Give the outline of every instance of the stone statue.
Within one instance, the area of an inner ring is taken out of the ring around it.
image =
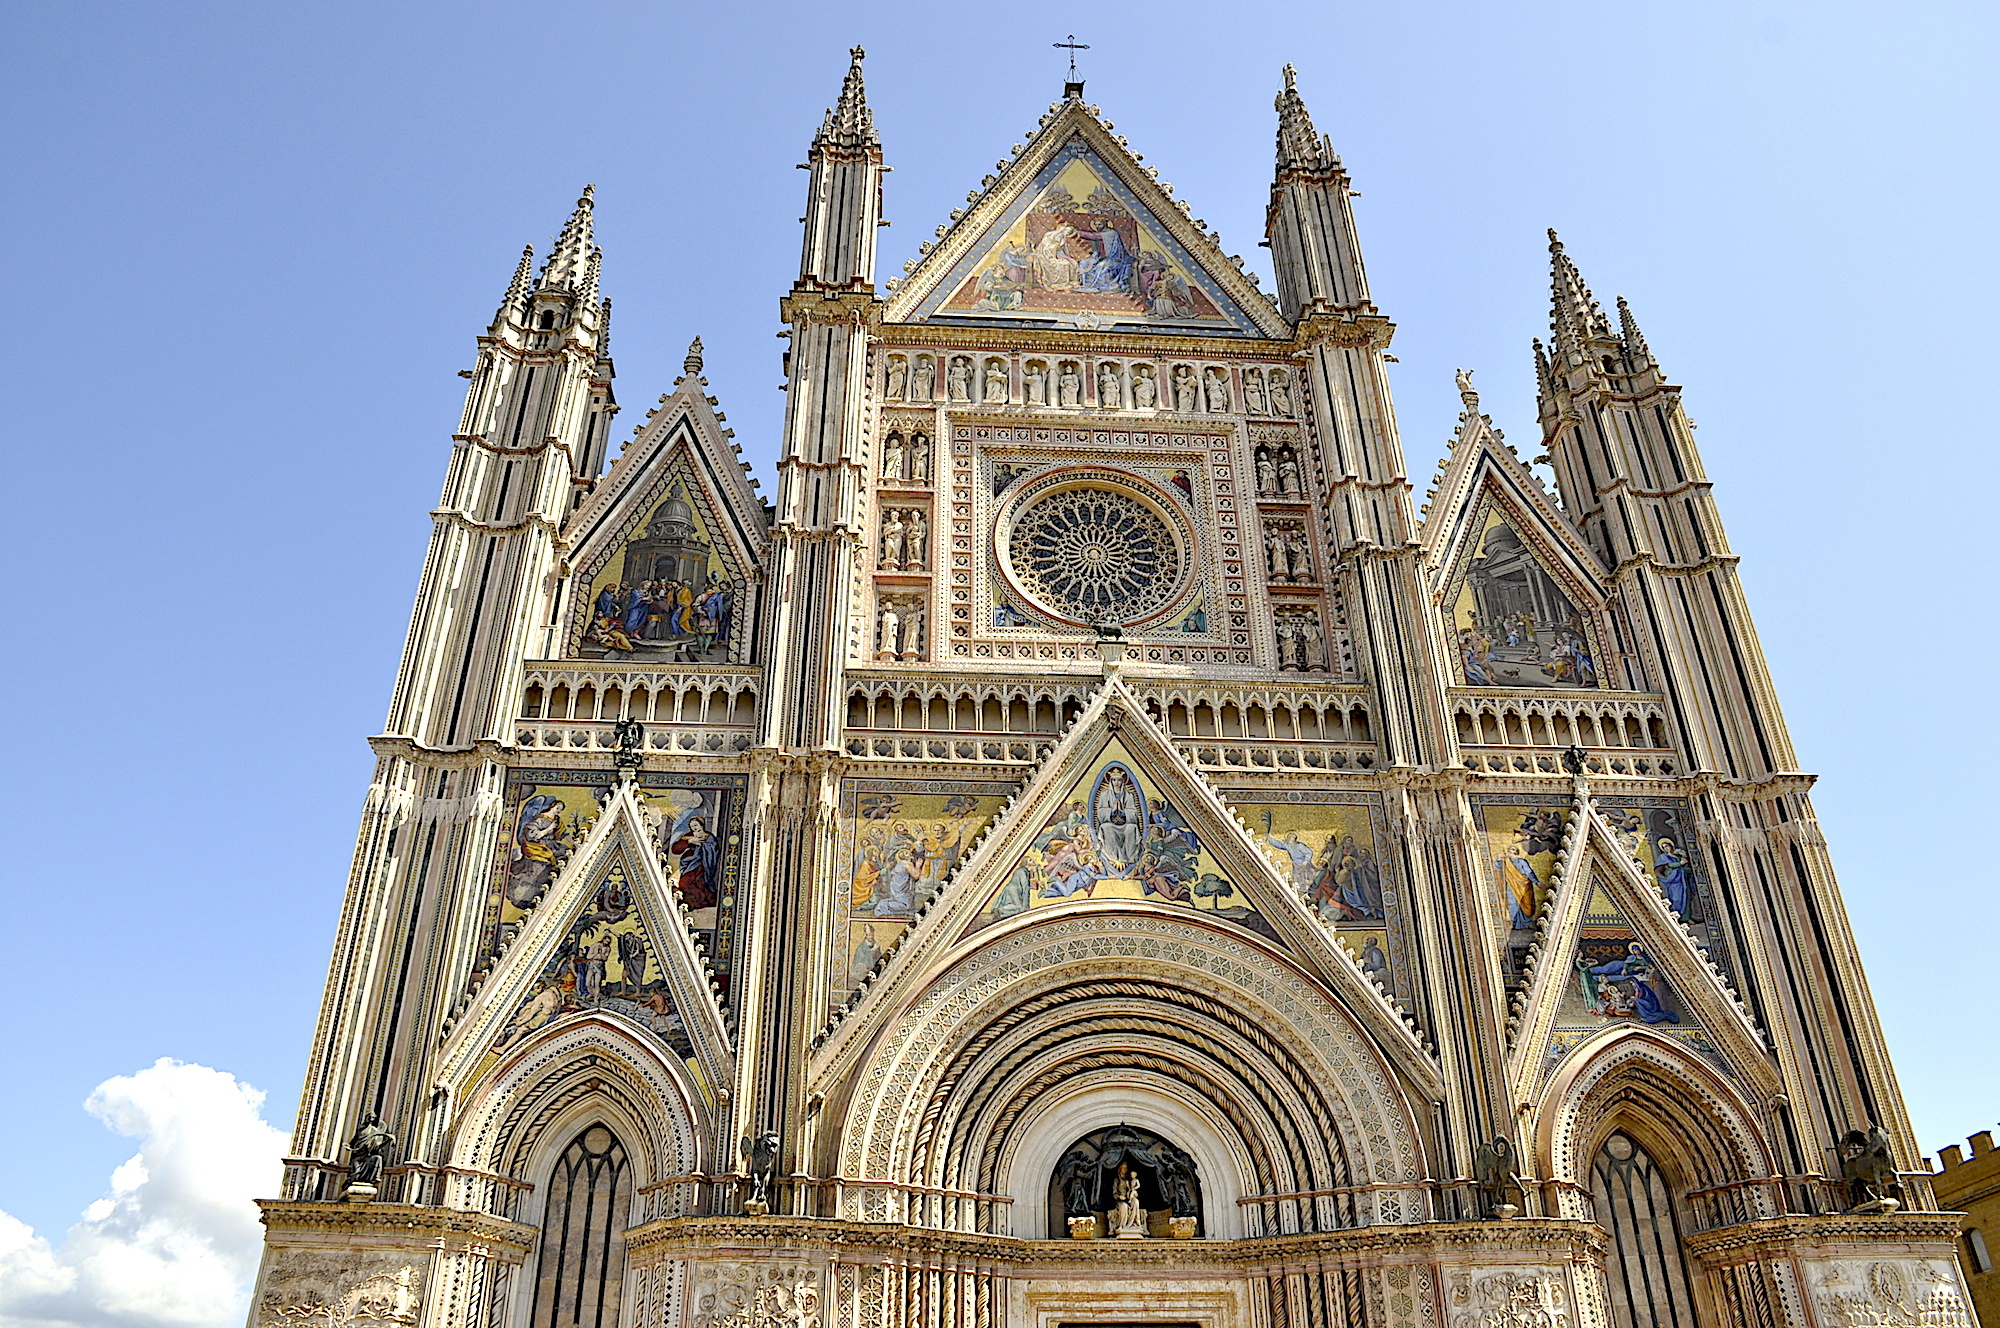
[[[1310,551],[1302,530],[1294,530],[1287,537],[1288,569],[1294,582],[1309,582],[1312,578]]]
[[[1302,492],[1300,473],[1295,454],[1287,447],[1280,455],[1277,464],[1279,483],[1279,492],[1287,494],[1298,494]]]
[[[926,482],[930,479],[931,445],[927,435],[919,433],[913,436],[909,451],[908,477],[913,480]]]
[[[1468,412],[1477,413],[1478,407],[1478,396],[1472,385],[1471,378],[1472,371],[1462,368],[1455,370],[1455,380],[1457,389]]]
[[[1474,1151],[1473,1178],[1480,1195],[1484,1215],[1505,1220],[1518,1211],[1517,1206],[1508,1202],[1507,1195],[1510,1190],[1520,1190],[1513,1149],[1505,1134],[1497,1134],[1491,1142],[1477,1146]]]
[[[1198,384],[1193,369],[1182,364],[1174,369],[1172,378],[1176,409],[1183,413],[1194,413],[1198,410],[1197,397]]]
[[[638,768],[643,764],[644,724],[633,718],[621,718],[615,723],[613,732],[617,747],[614,757],[614,767],[624,769]]]
[[[1031,406],[1042,406],[1048,404],[1048,377],[1046,367],[1041,361],[1029,361],[1024,368],[1024,391],[1026,403]]]
[[[919,402],[928,402],[932,400],[935,380],[935,363],[931,356],[921,355],[917,358],[912,387],[912,399]]]
[[[921,510],[913,510],[906,528],[904,562],[906,568],[922,569],[926,564],[927,523]]]
[[[880,606],[879,615],[878,642],[878,657],[886,659],[895,659],[901,620],[892,602],[885,602]]]
[[[1098,366],[1097,375],[1097,390],[1098,406],[1105,408],[1122,408],[1124,404],[1122,388],[1116,366],[1110,363],[1103,363]]]
[[[1255,455],[1255,470],[1257,478],[1257,488],[1260,493],[1271,494],[1278,492],[1277,470],[1267,449],[1260,448]]]
[[[349,1142],[349,1185],[374,1187],[380,1183],[396,1142],[394,1136],[384,1128],[377,1113],[371,1109],[365,1114]]]
[[[1587,767],[1588,751],[1573,743],[1561,756],[1561,762],[1565,771],[1573,775],[1582,775]]]
[[[893,357],[890,361],[886,381],[885,395],[891,400],[902,400],[906,395],[908,379],[907,363],[900,357]]]
[[[742,1138],[740,1146],[746,1164],[752,1192],[745,1204],[746,1212],[754,1216],[763,1216],[768,1210],[769,1196],[775,1180],[775,1172],[781,1137],[774,1131],[767,1130],[754,1138],[747,1136]]]
[[[1255,368],[1244,371],[1244,390],[1245,408],[1250,414],[1257,415],[1265,414],[1267,409],[1261,372]]]
[[[1127,1239],[1146,1236],[1146,1214],[1140,1205],[1140,1178],[1129,1163],[1120,1162],[1113,1184],[1114,1206],[1111,1213],[1114,1237]]]
[[[1273,529],[1268,535],[1266,544],[1267,560],[1267,577],[1274,581],[1282,578],[1284,574],[1283,570],[1282,533]]]
[[[1139,366],[1133,370],[1133,391],[1134,405],[1139,408],[1146,409],[1154,408],[1158,401],[1158,391],[1152,368],[1145,366]]]
[[[996,358],[986,361],[984,391],[984,403],[989,404],[1007,404],[1009,393],[1008,373],[1005,362]]]
[[[1227,372],[1215,367],[1209,367],[1204,376],[1204,382],[1207,408],[1210,413],[1227,413],[1231,407],[1231,393]]]
[[[1060,365],[1057,384],[1059,404],[1068,407],[1080,406],[1082,382],[1081,376],[1074,362],[1064,362]]]
[[[1270,377],[1269,392],[1272,414],[1288,417],[1293,413],[1286,376],[1282,370],[1273,370]]]
[[[1301,622],[1301,667],[1305,669],[1318,669],[1328,666],[1324,650],[1324,630],[1316,616],[1307,615]]]
[[[947,371],[947,382],[948,400],[957,403],[969,403],[971,399],[970,394],[972,372],[970,362],[966,357],[956,357],[950,361]]]
[[[902,436],[897,433],[891,433],[885,441],[881,467],[882,477],[886,479],[903,479],[905,470],[905,452]]]
[[[1871,1124],[1866,1130],[1850,1129],[1841,1139],[1837,1147],[1843,1179],[1847,1185],[1851,1212],[1893,1212],[1899,1207],[1902,1193],[1899,1176],[1890,1152],[1890,1138],[1882,1126]]]
[[[892,509],[886,512],[882,533],[880,567],[892,569],[901,568],[905,539],[905,527],[898,512]]]
[[[1065,1155],[1056,1168],[1056,1180],[1063,1196],[1064,1210],[1066,1218],[1092,1217],[1096,1210],[1098,1190],[1098,1161],[1080,1148],[1075,1148]]]

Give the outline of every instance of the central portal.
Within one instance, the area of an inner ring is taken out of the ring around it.
[[[1201,1191],[1194,1158],[1161,1135],[1121,1123],[1079,1138],[1055,1165],[1049,1185],[1049,1234],[1050,1238],[1093,1239],[1194,1238],[1201,1235]]]

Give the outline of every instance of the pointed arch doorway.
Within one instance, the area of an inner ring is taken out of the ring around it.
[[[632,1165],[624,1145],[606,1125],[595,1123],[585,1126],[559,1156],[549,1177],[535,1272],[531,1328],[618,1328],[626,1262],[625,1236],[633,1189]]]
[[[1607,1136],[1591,1161],[1590,1186],[1597,1221],[1612,1238],[1605,1271],[1611,1320],[1615,1328],[1700,1328],[1682,1241],[1681,1225],[1670,1182],[1640,1142],[1620,1129]]]

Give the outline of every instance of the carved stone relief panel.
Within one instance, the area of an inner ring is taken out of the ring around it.
[[[799,1263],[768,1265],[741,1263],[721,1263],[696,1268],[692,1306],[692,1328],[822,1328],[820,1269]]]
[[[301,1323],[345,1328],[349,1325],[417,1325],[422,1311],[426,1256],[412,1252],[371,1252],[355,1250],[299,1250],[273,1246],[253,1311],[252,1328],[290,1328]]]
[[[1957,1267],[1945,1261],[1905,1259],[1865,1260],[1842,1260],[1823,1267],[1807,1277],[1820,1321],[1832,1328],[1861,1328],[1862,1324],[1889,1328],[1973,1328],[1975,1321],[1963,1295]]]

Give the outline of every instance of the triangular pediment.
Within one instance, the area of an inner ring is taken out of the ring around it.
[[[1291,331],[1239,266],[1087,107],[1073,101],[1064,104],[934,247],[929,245],[889,302],[884,321],[1076,328],[1283,338]]]
[[[1550,873],[1525,974],[1509,1023],[1508,1073],[1517,1101],[1529,1101],[1561,1062],[1580,1047],[1635,1028],[1678,1042],[1731,1077],[1776,1084],[1763,1038],[1691,932],[1675,914],[1659,883],[1644,873],[1600,806],[1586,800]]]
[[[1451,642],[1458,681],[1470,687],[1575,689],[1615,685],[1607,675],[1606,586],[1594,556],[1533,475],[1476,410],[1476,399],[1468,394],[1468,409],[1434,490],[1421,532],[1435,600]]]
[[[929,974],[951,965],[963,953],[1044,917],[1140,910],[1197,918],[1234,931],[1248,942],[1285,954],[1323,981],[1418,1083],[1434,1080],[1436,1070],[1419,1034],[1373,977],[1368,974],[1215,790],[1177,751],[1126,686],[1114,679],[1100,691],[1019,796],[1006,808],[875,972],[866,977],[831,1036],[841,1046],[851,1046]]]
[[[572,577],[561,646],[563,657],[663,663],[743,663],[750,659],[755,637],[754,608],[768,534],[764,511],[752,481],[703,391],[704,379],[683,377],[564,527],[571,544],[566,567]]]
[[[443,1047],[441,1078],[463,1099],[463,1089],[559,1027],[587,1018],[608,1019],[686,1067],[714,1104],[714,1088],[727,1083],[733,1060],[708,964],[692,934],[690,916],[665,875],[653,845],[659,834],[631,786],[622,784],[610,789],[602,813],[540,900],[515,923],[460,1018],[451,1025]]]

